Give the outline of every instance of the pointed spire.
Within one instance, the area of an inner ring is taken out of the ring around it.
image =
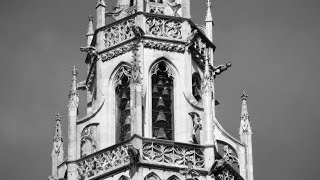
[[[54,118],[56,122],[55,133],[53,140],[53,147],[51,156],[52,160],[52,172],[51,176],[56,178],[57,176],[58,178],[58,167],[63,161],[64,155],[63,140],[62,135],[61,116],[59,113],[57,113]]]
[[[207,12],[205,21],[208,22],[212,22],[213,20],[211,10],[211,0],[207,0]]]
[[[88,18],[89,18],[89,22],[88,27],[87,36],[95,34],[94,33],[93,20],[93,16],[90,14]]]
[[[242,95],[241,94],[242,106],[241,114],[240,121],[241,119],[240,125],[240,129],[239,133],[240,135],[247,134],[247,133],[252,134],[250,123],[248,111],[247,106],[247,100],[248,96],[244,91]]]
[[[77,76],[78,72],[76,68],[76,66],[73,67],[72,76],[72,82],[71,89],[69,95],[69,103],[68,108],[69,106],[69,111],[72,111],[78,108],[79,98],[78,100],[77,85]]]
[[[55,133],[53,141],[56,143],[57,142],[63,142],[62,135],[61,120],[62,117],[61,116],[59,113],[57,113],[54,118],[56,122]],[[56,150],[57,152],[57,149]]]

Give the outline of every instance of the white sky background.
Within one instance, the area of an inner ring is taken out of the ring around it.
[[[277,179],[317,179],[317,169],[320,158],[317,153],[319,146],[319,113],[320,105],[319,90],[320,64],[319,60],[320,24],[320,1],[312,0],[215,0],[213,12],[215,24],[214,41],[217,47],[215,58],[218,65],[230,60],[234,66],[216,79],[216,97],[223,103],[217,107],[217,118],[232,135],[238,137],[239,120],[241,105],[240,96],[244,89],[249,94],[248,107],[253,129],[254,174],[256,179],[262,180]],[[96,4],[96,0],[39,0],[17,1],[1,0],[0,5],[1,38],[0,47],[0,75],[2,82],[0,93],[0,113],[2,117],[0,129],[0,160],[0,170],[2,179],[46,179],[51,172],[51,154],[54,123],[53,117],[57,111],[63,115],[64,136],[66,140],[67,95],[69,91],[71,80],[71,71],[74,64],[80,68],[80,80],[85,78],[84,54],[80,53],[79,47],[84,45],[89,13],[95,14],[94,9]],[[192,18],[196,24],[203,24],[205,16],[205,0],[192,0]],[[107,0],[107,5],[110,10],[113,3]]]

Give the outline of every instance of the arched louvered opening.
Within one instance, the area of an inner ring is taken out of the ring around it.
[[[130,83],[129,76],[129,72],[130,68],[127,66],[121,66],[118,71],[115,77],[115,88],[116,102],[115,100],[116,106],[116,114],[117,122],[116,120],[117,128],[117,142],[121,142],[130,138],[131,128],[130,104],[130,89],[129,85]]]
[[[151,78],[152,82],[152,129],[153,137],[160,139],[174,140],[173,134],[175,133],[173,131],[174,123],[173,119],[174,115],[174,105],[173,107],[174,99],[174,82],[172,74],[172,71],[168,65],[163,61],[156,64],[153,70]]]
[[[202,99],[201,96],[201,78],[199,74],[200,73],[193,73],[192,78],[192,93],[194,97],[197,101],[200,101]]]

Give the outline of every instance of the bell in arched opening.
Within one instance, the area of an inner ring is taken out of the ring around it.
[[[159,75],[159,80],[157,84],[159,86],[163,86],[164,85],[162,81],[163,77],[162,75]]]
[[[127,111],[125,112],[130,111],[130,102],[129,100],[126,104],[125,109],[124,107],[124,111]]]
[[[157,139],[168,139],[166,135],[166,133],[164,129],[163,128],[159,128],[159,130],[157,130],[155,134]]]
[[[130,126],[131,122],[131,117],[132,116],[128,115],[125,120],[124,122],[124,126]]]
[[[168,123],[168,120],[167,122],[166,117],[163,111],[160,111],[158,115],[157,114],[157,118],[155,122],[156,126],[161,127],[166,127]]]
[[[163,91],[162,92],[162,96],[165,97],[169,97],[169,95],[170,95],[167,87],[164,87]]]
[[[159,92],[157,87],[155,85],[152,91],[152,93],[154,96],[158,96]]]
[[[160,109],[164,109],[165,107],[165,105],[162,97],[160,95],[156,108]]]
[[[125,91],[123,91],[121,99],[122,102],[124,102],[128,100],[128,97]]]

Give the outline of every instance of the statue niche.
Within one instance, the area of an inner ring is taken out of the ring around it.
[[[83,157],[93,153],[97,151],[97,143],[96,139],[97,135],[97,125],[89,125],[82,131],[81,136],[81,157]]]
[[[202,130],[202,126],[200,117],[198,113],[194,112],[189,112],[191,113],[187,113],[192,117],[193,124],[192,135],[191,134],[192,140],[195,144],[200,144],[200,130]]]

